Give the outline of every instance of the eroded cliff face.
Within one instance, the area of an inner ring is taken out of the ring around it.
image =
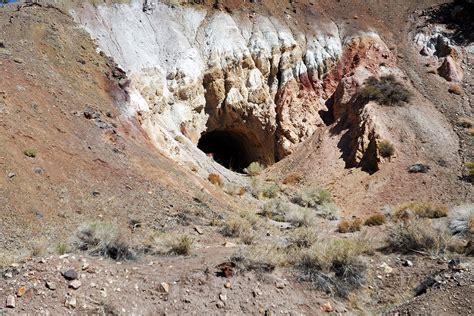
[[[196,164],[204,171],[226,173],[214,160],[230,170],[240,171],[251,162],[256,161],[269,165],[292,153],[297,145],[307,139],[319,129],[338,122],[339,128],[348,129],[350,137],[342,151],[347,167],[368,167],[370,172],[378,170],[381,160],[376,149],[379,139],[396,139],[395,135],[386,131],[379,108],[357,104],[356,91],[368,77],[392,74],[403,77],[392,52],[375,32],[347,33],[332,21],[319,16],[300,26],[289,19],[250,11],[235,11],[231,13],[202,6],[169,5],[156,1],[134,0],[127,4],[93,6],[88,4],[77,7],[70,13],[96,40],[100,49],[113,58],[127,73],[131,83],[128,88],[131,103],[122,115],[130,117],[137,116],[155,146],[176,160]]]
[[[174,140],[185,136],[191,144],[197,145],[201,137],[209,133],[220,131],[232,134],[244,144],[247,160],[270,164],[291,153],[295,145],[307,139],[319,127],[325,125],[319,112],[327,110],[324,101],[333,93],[337,83],[348,69],[344,66],[336,67],[345,47],[352,49],[354,38],[343,38],[334,22],[321,18],[302,31],[289,26],[284,20],[252,13],[236,13],[232,15],[216,10],[179,6],[173,7],[160,3],[144,8],[142,1],[134,1],[128,5],[123,4],[97,7],[86,5],[72,12],[75,17],[97,41],[101,50],[113,57],[128,74],[131,81],[130,91],[132,106],[127,115],[138,114],[142,123],[157,146],[171,154],[185,159],[194,155],[192,146],[182,152]],[[376,34],[363,34],[356,37],[378,45],[383,45]]]

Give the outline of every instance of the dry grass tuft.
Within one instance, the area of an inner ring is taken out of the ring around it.
[[[259,162],[252,162],[248,167],[244,169],[244,172],[251,176],[255,176],[259,175],[264,171],[266,167],[262,164]]]
[[[365,278],[367,267],[361,257],[364,254],[372,253],[373,249],[370,245],[368,241],[360,239],[338,239],[334,240],[322,240],[314,243],[312,247],[303,253],[298,261],[297,266],[301,272],[303,280],[312,282],[315,287],[330,294],[342,297],[347,297],[352,291],[361,287],[365,282]]]
[[[10,254],[6,252],[0,252],[0,270],[4,269],[8,267],[15,262],[15,257]]]
[[[463,94],[463,90],[461,86],[462,85],[456,84],[451,84],[448,89],[448,92],[458,95],[462,95]]]
[[[214,173],[210,173],[208,176],[208,180],[213,184],[217,186],[221,187],[223,186],[223,182],[220,176],[220,175]]]
[[[232,257],[232,261],[236,263],[239,269],[244,270],[254,270],[262,272],[271,272],[277,267],[285,266],[289,264],[286,248],[275,244],[267,243],[257,245],[251,246],[245,249],[240,250],[237,254]]]
[[[442,204],[435,203],[429,202],[423,202],[419,201],[417,202],[411,202],[405,203],[397,207],[394,212],[393,217],[399,220],[404,220],[409,219],[413,217],[424,218],[437,218],[446,217],[448,214],[448,207]]]
[[[386,223],[386,218],[384,214],[380,213],[377,213],[372,215],[365,220],[364,225],[369,226],[378,226],[382,225]]]
[[[30,149],[25,149],[23,152],[25,156],[32,158],[35,158],[37,155],[37,150],[32,148],[28,148]]]
[[[79,227],[72,239],[71,244],[74,249],[87,252],[91,255],[107,257],[117,261],[134,259],[136,255],[128,242],[122,236],[118,227],[114,224],[106,222],[95,222],[88,224],[84,224]]]
[[[434,255],[445,251],[447,244],[447,240],[446,233],[433,227],[431,221],[428,219],[412,219],[402,222],[400,222],[392,226],[388,234],[387,240],[388,249],[396,252],[407,253],[420,251],[433,253]]]
[[[296,185],[300,183],[302,179],[301,175],[291,174],[289,175],[283,179],[282,183],[286,185]]]
[[[468,175],[469,178],[474,181],[474,162],[467,162],[465,165],[467,169]]]
[[[190,236],[186,235],[181,235],[174,239],[170,244],[170,248],[171,248],[169,252],[173,254],[180,255],[188,255],[190,252],[192,248],[193,244],[193,240]]]
[[[395,152],[395,148],[393,144],[387,140],[383,140],[379,142],[377,146],[379,154],[384,158],[389,158],[393,156]]]
[[[252,244],[255,238],[255,227],[258,220],[255,215],[250,215],[250,213],[242,213],[238,215],[233,215],[226,221],[222,230],[222,234],[225,236],[234,237],[240,238],[243,243],[248,244]]]
[[[293,202],[301,206],[305,207],[316,208],[324,203],[328,203],[332,202],[332,197],[330,192],[324,189],[312,187],[303,188],[297,192],[295,197],[293,198]]]
[[[358,231],[360,231],[363,223],[361,219],[357,218],[350,220],[341,220],[339,224],[338,225],[338,232],[343,233],[350,233]]]

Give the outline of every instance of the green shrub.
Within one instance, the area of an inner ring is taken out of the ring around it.
[[[265,166],[259,162],[252,162],[248,167],[244,169],[244,172],[251,176],[255,176],[259,175],[265,170]]]
[[[25,156],[32,158],[35,158],[37,155],[37,151],[35,149],[29,148],[30,149],[25,149],[23,152]]]
[[[293,199],[293,202],[301,206],[306,207],[316,208],[318,206],[324,204],[322,203],[327,203],[332,202],[332,198],[330,192],[324,189],[311,187],[307,188],[304,188],[299,191]]]
[[[279,192],[281,191],[280,187],[277,184],[273,183],[264,187],[262,191],[261,190],[261,195],[266,198],[273,199],[277,197]]]
[[[375,77],[371,77],[366,80],[364,85],[359,91],[359,96],[365,99],[375,101],[380,104],[392,106],[399,105],[403,103],[408,103],[410,100],[412,95],[409,90],[406,89],[403,84],[397,81],[393,75],[386,75],[388,76],[383,76],[378,79]]]
[[[393,144],[387,140],[383,140],[379,142],[377,147],[380,155],[384,158],[389,158],[393,156],[395,152],[395,148]]]

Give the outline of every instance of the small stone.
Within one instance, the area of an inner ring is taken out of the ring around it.
[[[228,289],[232,288],[232,284],[228,281],[224,284],[224,287]]]
[[[9,272],[4,273],[4,277],[7,278],[13,278],[13,273],[11,271],[7,271]]]
[[[223,245],[225,247],[230,248],[238,246],[234,243],[226,241]]]
[[[68,295],[67,294],[65,302],[65,306],[68,308],[74,309],[77,305],[77,300],[74,296]]]
[[[194,226],[194,230],[200,235],[204,235],[202,234],[204,233],[200,227],[196,226]]]
[[[388,267],[388,264],[384,262],[384,264],[383,262],[380,266],[380,268],[383,268],[384,269],[384,273],[389,274],[393,272],[393,267],[392,269],[389,265]]]
[[[69,254],[64,254],[60,256],[59,255],[59,259],[64,259],[69,257]]]
[[[89,263],[85,262],[84,262],[82,266],[82,270],[87,270],[89,267]]]
[[[227,295],[224,293],[220,293],[219,295],[219,299],[224,302],[227,300]]]
[[[8,173],[8,178],[11,179],[15,177],[16,175],[16,173],[15,172],[12,172]]]
[[[15,59],[14,57],[14,62],[19,63],[17,64],[21,64],[24,63],[23,59],[22,59],[18,57],[16,57]]]
[[[225,307],[225,305],[222,301],[218,301],[216,304],[217,308],[221,309]]]
[[[27,287],[20,287],[17,292],[17,296],[20,297],[21,297],[25,294],[27,289],[25,288]]]
[[[170,287],[168,283],[165,282],[161,282],[159,288],[160,292],[165,293],[169,293]]]
[[[254,289],[252,293],[254,297],[262,295],[262,293],[260,289],[256,288],[257,289]]]
[[[329,313],[334,311],[334,309],[329,301],[325,303],[320,306],[321,311]]]
[[[33,171],[37,174],[41,175],[44,174],[44,169],[40,167],[35,167]]]
[[[82,284],[81,283],[79,280],[73,280],[73,281],[69,283],[69,287],[75,290],[76,290],[81,287]]]
[[[6,301],[6,307],[9,308],[15,308],[16,306],[15,297],[12,295],[8,295]]]
[[[57,286],[55,285],[57,284],[51,281],[46,281],[46,283],[45,284],[48,289],[53,291],[56,290]]]
[[[405,260],[402,265],[406,267],[412,267],[413,265],[413,263],[409,260]]]
[[[285,283],[281,281],[277,281],[276,284],[275,284],[278,289],[283,289],[285,287]]]
[[[74,269],[70,269],[68,270],[67,270],[62,273],[63,277],[67,280],[76,280],[78,278],[78,274]]]

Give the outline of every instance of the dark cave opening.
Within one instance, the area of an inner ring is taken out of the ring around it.
[[[243,169],[247,167],[252,162],[255,155],[247,137],[241,133],[230,131],[225,131],[219,130],[206,133],[202,135],[198,143],[198,148],[207,154],[212,156],[215,161],[230,170],[237,172],[243,173]]]

